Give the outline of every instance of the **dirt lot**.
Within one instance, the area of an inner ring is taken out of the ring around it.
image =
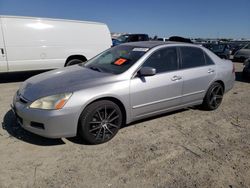
[[[211,112],[202,111],[198,109],[187,109],[133,124],[121,129],[115,138],[108,143],[96,146],[85,145],[77,138],[52,140],[43,138],[29,133],[17,126],[9,106],[13,95],[22,81],[31,75],[25,74],[15,74],[2,76],[0,87],[0,119],[2,123],[0,130],[0,188],[5,187],[85,187],[169,187],[250,187],[250,94],[250,83],[241,79],[242,64],[236,62],[237,80],[234,89],[226,94],[222,105],[218,110]]]

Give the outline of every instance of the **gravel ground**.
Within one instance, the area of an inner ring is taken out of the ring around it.
[[[51,140],[43,138],[27,132],[17,125],[9,106],[13,95],[23,80],[32,75],[26,73],[6,75],[0,75],[0,92],[0,119],[2,123],[0,130],[0,188],[5,187],[13,188],[18,187],[99,187],[199,187],[250,187],[250,116],[249,112],[250,100],[250,82],[241,79],[242,64],[236,62],[237,80],[233,89],[225,95],[223,103],[218,110],[211,112],[204,111],[194,108],[186,109],[132,124],[121,129],[114,139],[107,143],[95,146],[84,145],[79,138]]]

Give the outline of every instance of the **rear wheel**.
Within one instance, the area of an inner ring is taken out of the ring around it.
[[[203,102],[202,106],[207,110],[213,110],[217,109],[220,105],[222,101],[224,93],[224,89],[222,85],[220,83],[216,82],[212,84],[208,90],[204,99]]]
[[[105,100],[101,100],[103,101],[98,101],[91,104],[84,110],[80,117],[79,126],[79,132],[81,136],[84,140],[90,144],[100,144],[108,141],[112,139],[120,129],[122,122],[122,113],[118,105],[111,101]]]

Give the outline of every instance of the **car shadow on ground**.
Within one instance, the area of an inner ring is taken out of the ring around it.
[[[174,115],[172,114],[180,113],[186,111],[190,109],[195,110],[199,110],[200,107],[196,106],[198,107],[183,108],[185,109],[176,110],[171,112],[166,112],[166,113],[154,116],[140,120],[135,121],[129,124],[123,125],[121,128],[121,129],[126,128],[132,126],[134,126],[141,123],[152,120],[160,118],[167,116]]]
[[[2,128],[7,131],[10,137],[11,138],[15,138],[22,141],[32,144],[42,146],[47,146],[60,145],[65,144],[62,139],[50,139],[39,136],[29,132],[25,130],[17,123],[14,113],[10,110],[5,114],[2,124]]]
[[[123,125],[120,129],[120,130],[126,128],[131,127],[129,126],[134,126],[144,122],[152,120],[166,116],[172,115],[173,114],[182,112],[186,111],[190,109],[195,110],[199,110],[199,107],[194,107],[190,108],[187,108],[178,110],[171,112],[166,113],[159,115],[154,116],[144,119],[133,122],[129,124]],[[78,135],[78,136],[71,138],[65,138],[69,141],[75,144],[84,145],[91,145],[86,142]],[[118,131],[117,136],[119,136],[119,132]]]
[[[66,143],[61,139],[53,139],[45,138],[27,131],[20,126],[17,122],[14,113],[10,110],[4,115],[4,120],[2,124],[2,128],[8,132],[9,136],[28,143],[40,146],[48,146],[61,145]],[[159,118],[186,111],[190,109],[195,110],[200,110],[199,107],[193,107],[191,108],[187,108],[171,112],[170,112],[160,115],[155,116],[141,120],[136,121],[126,125],[122,126],[121,129],[137,125],[141,123]],[[69,141],[75,144],[84,145],[89,145],[88,143],[83,140],[80,136],[69,138],[65,138]]]
[[[250,83],[250,76],[249,78],[245,78],[242,76],[242,72],[235,72],[236,80],[237,81],[239,82]]]
[[[0,83],[5,83],[20,82],[24,81],[29,78],[38,74],[45,72],[45,70],[41,71],[29,71],[21,72],[5,73],[0,73]]]

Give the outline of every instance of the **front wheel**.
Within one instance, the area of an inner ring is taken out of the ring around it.
[[[79,132],[81,136],[84,140],[90,144],[100,144],[108,141],[112,139],[116,134],[119,130],[122,124],[122,113],[118,105],[111,101],[105,100],[101,100],[103,101],[98,101],[91,104],[83,111],[80,117],[79,126]]]
[[[224,93],[224,89],[222,85],[220,83],[216,82],[212,84],[208,90],[202,104],[203,108],[207,110],[213,110],[217,109],[220,105],[222,101]]]

